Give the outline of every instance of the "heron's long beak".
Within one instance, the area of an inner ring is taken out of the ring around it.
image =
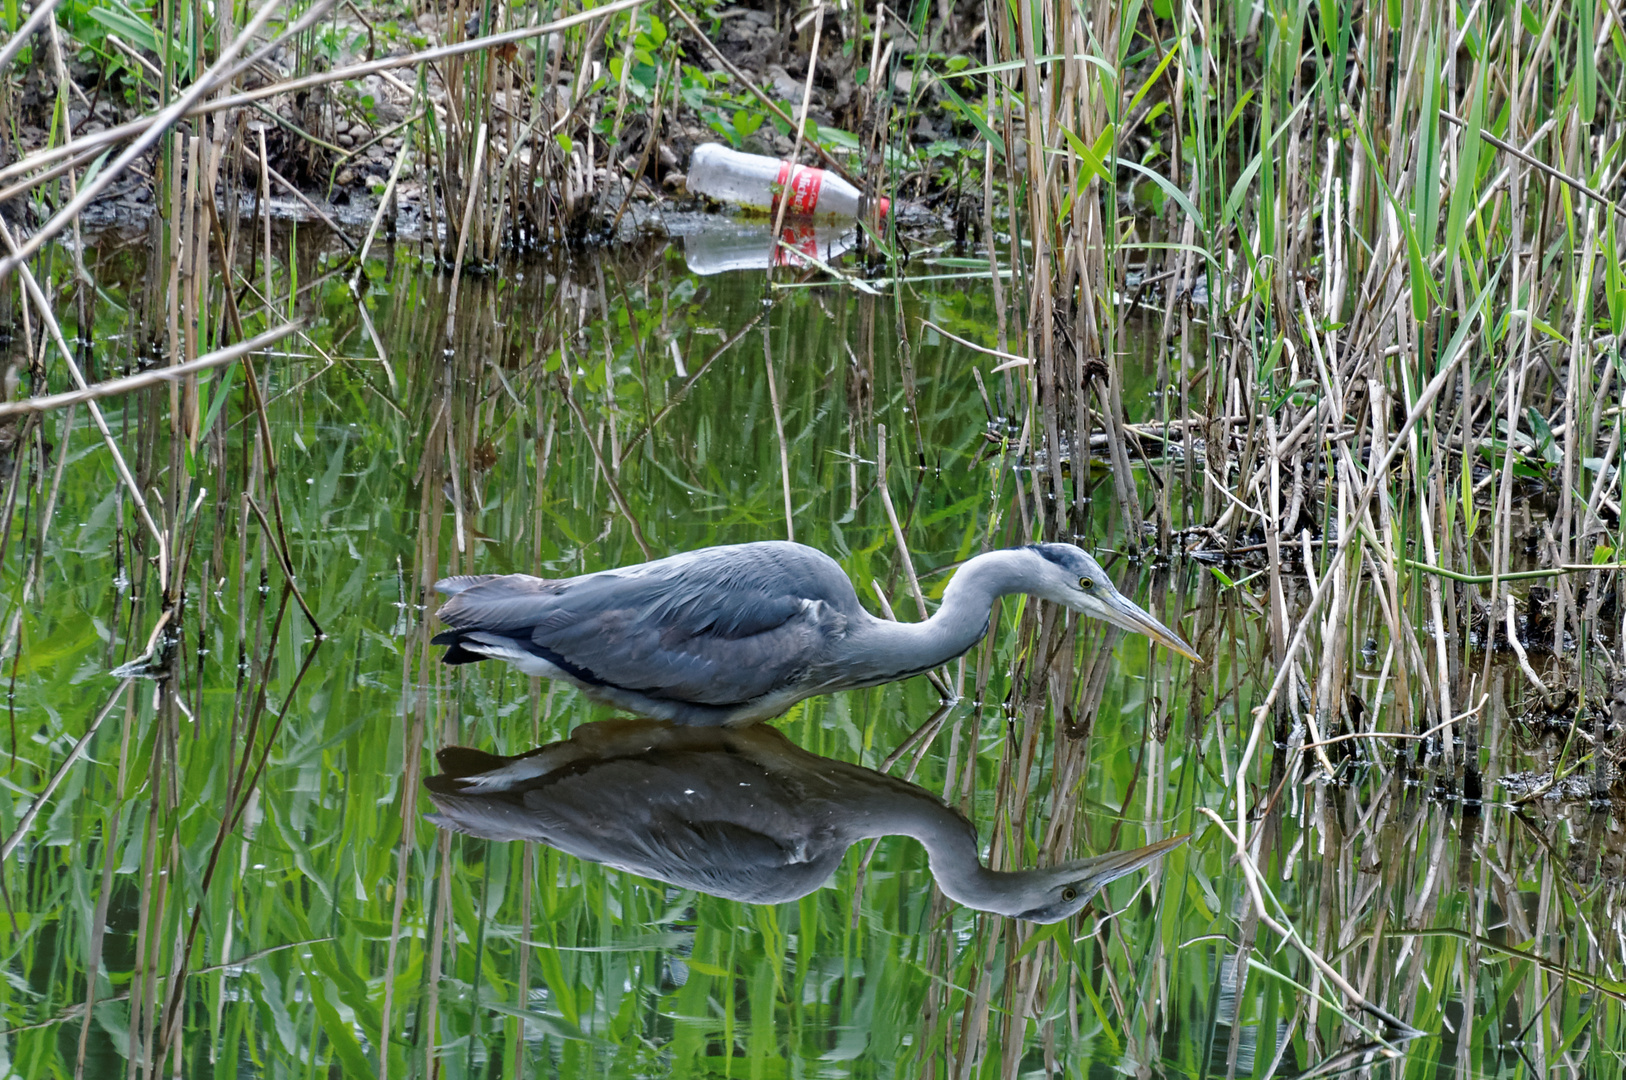
[[[1099,605],[1099,609],[1090,613],[1126,630],[1141,634],[1195,662],[1201,662],[1201,657],[1175,632],[1121,594],[1112,591],[1111,595],[1097,595],[1091,598]],[[1105,590],[1097,590],[1098,594]]]
[[[1143,847],[1106,853],[1081,860],[1075,865],[1089,877],[1091,887],[1102,887],[1114,880],[1148,865],[1169,851],[1183,844],[1190,838],[1190,834],[1182,834]]]

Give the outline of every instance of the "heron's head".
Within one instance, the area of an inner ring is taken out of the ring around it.
[[[1035,594],[1085,615],[1102,620],[1129,631],[1141,634],[1191,660],[1200,662],[1201,658],[1178,634],[1120,593],[1107,573],[1092,556],[1077,546],[1059,543],[1044,543],[1026,549],[1037,555],[1040,587],[1032,590]]]
[[[1105,885],[1150,863],[1189,838],[1188,834],[1160,841],[1142,848],[1113,852],[1048,868],[1026,871],[1010,875],[1013,881],[1002,913],[1025,920],[1042,923],[1058,922],[1075,914]]]

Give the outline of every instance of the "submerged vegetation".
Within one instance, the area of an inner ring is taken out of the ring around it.
[[[1626,700],[1621,503],[1625,31],[1614,3],[1370,4],[748,3],[190,5],[36,0],[0,12],[0,330],[7,351],[0,417],[0,658],[7,679],[0,1069],[7,1075],[1052,1075],[1282,1076],[1383,1068],[1408,1075],[1621,1075],[1626,1046],[1619,806]],[[1043,605],[1006,601],[984,643],[928,680],[803,702],[776,725],[803,750],[907,777],[968,815],[994,869],[1032,867],[1192,832],[1157,868],[1111,885],[1080,918],[1040,927],[961,909],[933,890],[921,849],[898,837],[855,848],[827,886],[787,905],[739,905],[530,846],[457,838],[425,821],[424,770],[447,743],[516,754],[606,715],[564,688],[436,662],[430,583],[449,572],[584,573],[718,542],[795,538],[835,555],[874,611],[924,616],[952,563],[992,546],[1075,538],[1207,661],[1192,667]],[[687,151],[710,139],[835,167],[895,205],[849,258],[712,278],[692,275],[662,232],[706,228],[683,184]]]

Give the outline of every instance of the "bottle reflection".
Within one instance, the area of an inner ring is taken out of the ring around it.
[[[753,903],[781,903],[807,895],[827,881],[852,843],[885,835],[911,836],[925,846],[932,874],[947,897],[968,907],[1040,922],[1055,922],[1078,912],[1103,885],[1148,864],[1187,839],[1183,836],[1042,869],[1002,872],[983,867],[973,826],[960,814],[919,786],[870,769],[812,755],[765,724],[736,729],[681,727],[646,720],[611,720],[581,725],[566,739],[511,758],[460,747],[447,747],[437,754],[443,773],[426,779],[438,825],[496,840],[535,840],[581,858],[718,896]]]
[[[858,228],[854,225],[796,222],[786,222],[776,244],[771,219],[730,218],[708,218],[701,228],[681,232],[686,263],[691,272],[703,276],[738,270],[764,270],[771,266],[812,267],[815,260],[829,263],[858,244]]]

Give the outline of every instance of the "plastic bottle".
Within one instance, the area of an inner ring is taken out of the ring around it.
[[[849,183],[826,170],[791,164],[777,159],[740,152],[713,142],[696,147],[691,155],[687,177],[687,190],[716,200],[770,213],[777,211],[780,193],[788,194],[787,216],[855,219],[860,213],[861,193]],[[880,196],[874,201],[882,217],[888,212],[890,200]]]

